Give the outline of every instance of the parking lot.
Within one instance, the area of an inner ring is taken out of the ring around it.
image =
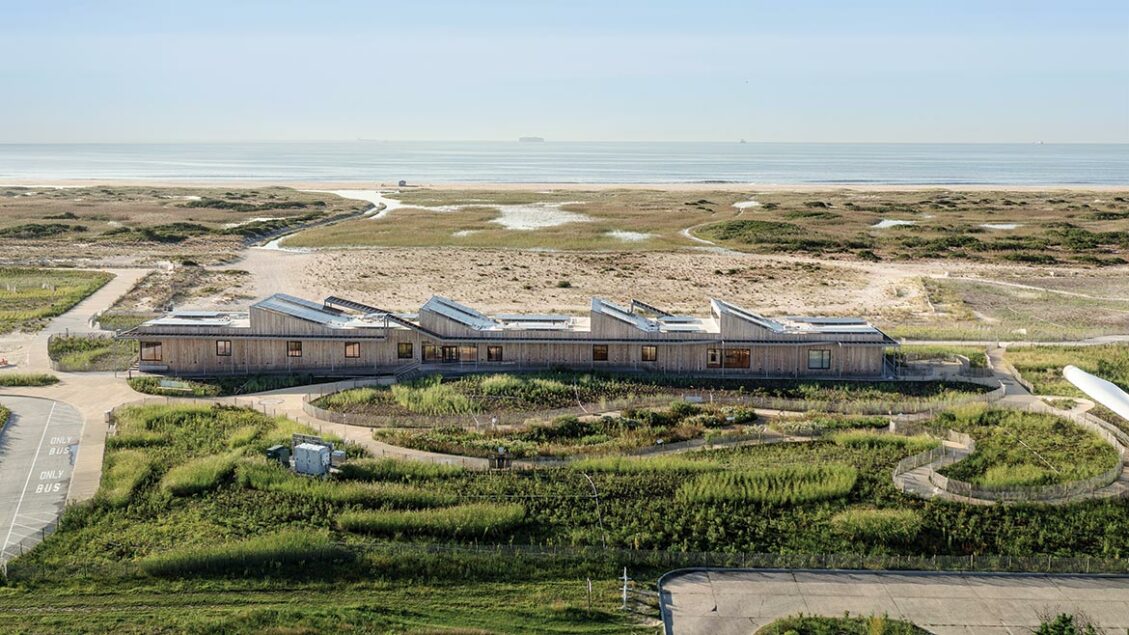
[[[0,396],[0,403],[13,412],[11,418],[0,435],[0,562],[4,562],[31,548],[50,532],[65,505],[84,421],[79,412],[65,403],[32,397]]]

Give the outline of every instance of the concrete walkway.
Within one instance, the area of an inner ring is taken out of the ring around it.
[[[69,500],[78,501],[90,498],[97,490],[100,479],[106,432],[105,413],[121,403],[137,398],[137,393],[130,389],[123,378],[115,377],[114,373],[66,373],[51,371],[47,345],[51,334],[95,332],[89,321],[98,313],[108,308],[149,271],[144,269],[107,270],[116,276],[100,289],[64,314],[53,319],[47,327],[34,334],[19,333],[0,336],[0,357],[6,357],[17,366],[0,372],[42,372],[55,374],[60,380],[58,384],[42,387],[5,387],[0,389],[4,395],[41,397],[62,402],[72,407],[81,415],[83,423],[80,444],[71,479]]]
[[[911,572],[746,570],[675,571],[662,580],[660,599],[666,633],[676,635],[748,635],[779,618],[800,614],[841,617],[847,611],[854,615],[884,615],[910,621],[937,635],[964,634],[1009,635],[1032,633],[1046,614],[1083,613],[1106,633],[1124,634],[1129,626],[1129,576],[928,573]]]

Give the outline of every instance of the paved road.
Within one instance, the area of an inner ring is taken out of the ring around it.
[[[963,634],[1009,635],[1032,632],[1046,613],[1083,612],[1107,633],[1124,634],[1129,626],[1129,576],[1075,576],[837,571],[716,570],[676,573],[664,580],[661,599],[667,632],[679,635],[746,635],[779,618],[801,613],[839,617],[846,611],[859,615],[886,614],[892,618],[906,619],[938,635]]]
[[[78,411],[65,403],[32,397],[0,396],[0,403],[12,411],[12,417],[0,436],[0,562],[8,560],[37,543],[44,528],[52,524],[62,511],[66,501],[84,422]]]

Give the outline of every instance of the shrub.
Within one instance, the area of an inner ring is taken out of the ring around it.
[[[187,462],[172,468],[165,474],[160,483],[161,488],[175,496],[187,496],[214,489],[224,480],[231,476],[236,464],[236,456],[231,454],[221,454],[201,457]]]
[[[827,465],[791,465],[743,471],[716,472],[699,475],[679,488],[675,499],[682,503],[707,503],[748,502],[769,505],[792,505],[845,496],[852,490],[857,478],[857,470],[850,465],[831,464]]]
[[[834,433],[830,438],[833,442],[844,447],[867,449],[878,449],[886,447],[897,447],[909,454],[916,454],[939,446],[940,442],[936,439],[927,435],[906,436],[859,430]]]
[[[350,552],[332,542],[327,533],[304,530],[288,529],[217,546],[200,546],[178,549],[144,558],[140,562],[141,569],[152,576],[169,577],[198,574],[241,574],[254,571],[261,573],[280,569],[284,566],[293,566],[295,571],[305,570],[299,564],[308,563],[323,566],[352,559]]]
[[[836,533],[849,540],[860,540],[881,543],[908,542],[915,538],[922,527],[923,519],[919,513],[911,509],[849,509],[832,516],[831,527]]]
[[[11,414],[10,410],[0,404],[0,431],[2,431],[7,424],[9,420]]]
[[[155,466],[155,461],[142,450],[136,449],[118,450],[108,455],[107,460],[108,465],[104,472],[102,482],[98,494],[99,498],[111,506],[118,507],[125,506],[130,500],[135,490],[153,473]]]
[[[346,512],[337,517],[337,526],[346,531],[384,535],[396,535],[401,534],[452,537],[482,537],[500,534],[521,524],[525,515],[524,507],[518,504],[472,503],[450,507],[417,511],[366,511]]]
[[[0,386],[9,387],[37,387],[55,384],[59,381],[55,375],[44,373],[0,373]]]

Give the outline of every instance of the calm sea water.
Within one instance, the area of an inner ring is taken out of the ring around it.
[[[895,184],[1112,185],[1129,184],[1129,145],[989,144],[852,144],[493,142],[356,142],[310,143],[0,145],[0,179],[50,181],[54,179],[221,180],[289,182],[364,181],[545,183],[562,182],[619,183],[733,182],[761,184]]]

